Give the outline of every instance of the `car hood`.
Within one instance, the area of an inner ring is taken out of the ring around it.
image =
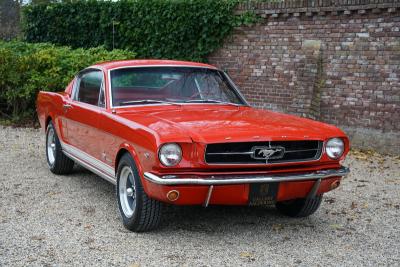
[[[160,142],[176,142],[183,141],[185,137],[196,142],[205,143],[232,142],[250,141],[287,140],[306,140],[310,139],[319,140],[323,140],[332,137],[344,137],[345,135],[341,130],[334,126],[312,120],[275,112],[257,109],[249,107],[221,106],[216,105],[204,106],[196,106],[166,107],[163,109],[157,108],[144,111],[125,111],[118,114],[124,118],[148,128],[159,135]]]

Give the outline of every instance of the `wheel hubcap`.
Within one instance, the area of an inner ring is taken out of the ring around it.
[[[55,140],[55,133],[53,128],[50,128],[48,132],[47,139],[47,155],[49,164],[52,165],[54,164],[55,160],[56,147]]]
[[[121,206],[122,209],[125,216],[129,218],[132,217],[133,214],[136,207],[136,199],[135,182],[132,170],[129,166],[124,166],[121,171],[119,179],[119,183],[118,187],[119,193],[119,198]]]
[[[133,197],[133,189],[131,188],[127,188],[127,194],[129,197]]]

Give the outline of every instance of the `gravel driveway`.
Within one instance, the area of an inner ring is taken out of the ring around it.
[[[54,265],[145,266],[151,265],[186,266],[223,266],[227,265],[272,266],[314,266],[318,265],[345,266],[371,266],[400,266],[400,158],[353,152],[344,164],[353,170],[338,189],[325,195],[325,199],[319,211],[311,217],[302,219],[291,219],[278,214],[274,209],[241,207],[167,207],[162,227],[155,232],[136,234],[125,230],[118,215],[113,186],[90,172],[77,167],[74,174],[66,176],[53,175],[46,165],[44,147],[44,135],[37,130],[0,127],[0,266]]]

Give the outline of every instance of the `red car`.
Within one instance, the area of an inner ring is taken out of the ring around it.
[[[37,101],[37,112],[41,126],[46,132],[46,150],[47,162],[51,171],[56,174],[69,174],[76,162],[115,185],[118,205],[125,227],[133,231],[149,231],[159,224],[163,203],[182,205],[202,205],[206,208],[209,204],[226,205],[275,205],[283,214],[294,217],[303,217],[314,213],[320,205],[324,193],[336,188],[349,169],[340,165],[349,150],[349,140],[341,130],[333,126],[312,120],[254,108],[249,105],[227,74],[213,66],[199,63],[161,60],[133,60],[101,63],[80,71],[62,93],[40,92]]]

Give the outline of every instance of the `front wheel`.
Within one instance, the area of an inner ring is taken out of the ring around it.
[[[125,227],[130,230],[136,232],[142,232],[149,231],[156,228],[160,222],[162,206],[162,203],[156,200],[149,198],[143,189],[139,175],[135,164],[132,158],[129,154],[126,154],[121,157],[118,167],[117,174],[117,181],[116,192],[119,210]]]
[[[305,198],[286,201],[278,202],[277,201],[276,206],[277,210],[286,215],[290,217],[306,217],[312,214],[317,211],[322,201],[322,195],[317,195],[317,196],[310,198]]]

